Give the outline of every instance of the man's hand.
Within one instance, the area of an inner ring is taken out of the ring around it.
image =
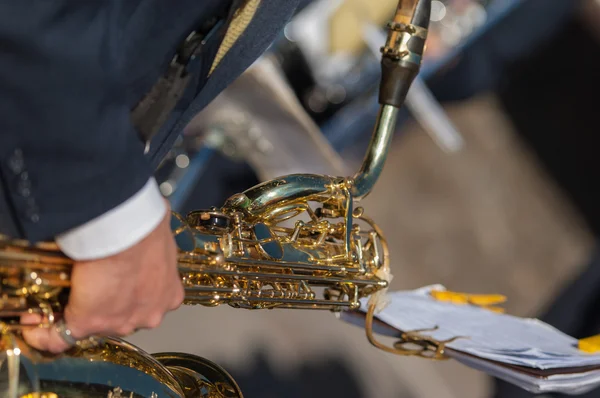
[[[125,251],[113,256],[94,261],[76,262],[71,275],[71,290],[68,304],[65,309],[64,319],[74,338],[81,339],[94,335],[104,335],[124,337],[142,328],[154,328],[158,326],[166,313],[179,307],[184,299],[183,286],[177,267],[175,242],[170,227],[171,214],[168,210],[166,216],[154,231],[139,243]],[[59,353],[69,348],[54,328],[36,328],[25,331],[23,336],[29,344],[40,350]],[[40,319],[38,315],[27,315],[22,317],[22,324],[38,323]]]

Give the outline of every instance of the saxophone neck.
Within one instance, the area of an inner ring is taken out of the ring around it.
[[[394,132],[399,108],[404,104],[411,85],[419,72],[426,42],[429,25],[431,8],[431,0],[400,0],[394,19],[388,25],[388,34],[386,44],[382,47],[381,72],[382,70],[379,95],[380,110],[368,149],[360,170],[353,178],[351,190],[352,194],[356,200],[360,200],[369,194],[381,174],[389,149],[391,138]]]

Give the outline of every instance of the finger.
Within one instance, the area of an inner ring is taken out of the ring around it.
[[[184,296],[183,289],[177,291],[173,300],[172,304],[168,309],[168,311],[174,311],[178,309],[182,306],[183,303],[185,298]]]
[[[71,331],[74,338],[79,339],[84,339],[90,336],[105,336],[126,337],[134,333],[136,329],[144,325],[143,321],[149,317],[148,314],[156,311],[153,306],[139,306],[136,308],[131,308],[118,315],[116,314],[106,314],[99,316],[87,316],[83,314],[73,315],[66,318],[68,320],[67,324]],[[65,315],[69,314],[65,311]]]
[[[43,321],[41,314],[28,313],[24,314],[20,317],[20,323],[23,325],[32,326],[23,329],[23,337],[26,343],[35,348],[39,350],[45,351],[45,339],[43,335],[47,332],[40,327],[37,326]]]
[[[159,327],[162,322],[164,318],[165,314],[164,312],[155,312],[139,322],[138,321],[139,327],[136,328],[136,331],[143,329],[150,330]]]
[[[87,309],[82,309],[74,305],[70,305],[65,308],[64,316],[65,322],[73,337],[78,340],[82,340],[94,335],[111,335],[123,337],[130,333],[126,330],[130,330],[131,318],[128,314],[132,314],[132,308],[128,307],[122,308],[116,313],[101,314]]]
[[[21,315],[20,319],[20,323],[23,325],[37,325],[41,323],[43,319],[42,315],[41,314],[33,313],[26,313]]]
[[[23,330],[23,336],[26,342],[31,346],[41,351],[49,352],[57,354],[65,351],[70,348],[70,345],[65,342],[56,330],[55,326],[51,326],[47,327],[40,327]]]
[[[171,311],[179,308],[182,304],[184,300],[185,296],[185,292],[182,281],[181,277],[178,271],[177,271],[172,283],[172,293],[168,298],[170,305],[167,306],[167,310]]]
[[[57,354],[61,353],[67,350],[71,347],[60,335],[56,328],[57,327],[51,327],[47,329],[40,329],[46,332],[45,334],[40,333],[38,338],[38,342],[43,346],[45,350],[52,353]]]
[[[41,325],[43,318],[40,314],[28,313],[21,316],[20,321],[22,325],[33,326],[30,328],[23,328],[23,337],[26,343],[35,348],[41,351],[49,351],[59,353],[69,348],[67,344],[63,341],[55,342],[52,337],[53,326]]]
[[[64,352],[72,346],[63,338],[58,330],[56,325],[51,326],[46,328],[41,328],[33,330],[30,337],[38,349],[56,354]],[[71,314],[71,306],[67,305],[63,317],[64,322],[72,337],[76,340],[82,340],[90,335],[85,328],[78,327],[78,326],[75,322],[71,322],[72,319],[79,319]],[[82,319],[83,323],[87,320]]]

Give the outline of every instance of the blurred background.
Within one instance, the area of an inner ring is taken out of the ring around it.
[[[367,214],[380,225],[391,247],[393,289],[413,289],[438,282],[450,289],[475,293],[500,293],[508,295],[507,311],[514,315],[537,317],[578,338],[600,333],[600,261],[597,257],[597,236],[600,231],[600,168],[596,159],[600,134],[600,0],[434,0],[431,31],[424,66],[400,118],[386,167],[372,194],[363,202]],[[308,0],[269,51],[195,119],[157,172],[162,191],[178,212],[221,205],[227,197],[266,179],[294,172],[349,175],[360,165],[376,118],[379,71],[378,49],[385,42],[384,29],[397,4],[396,0]],[[176,350],[204,356],[226,367],[238,381],[247,398],[293,397],[330,398],[526,398],[528,394],[454,362],[434,362],[385,354],[369,345],[362,329],[338,321],[332,314],[285,310],[251,311],[224,308],[185,307],[169,315],[160,329],[136,334],[130,341],[151,352]],[[599,390],[585,396],[600,396]]]

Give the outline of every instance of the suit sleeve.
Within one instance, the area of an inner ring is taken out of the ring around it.
[[[144,147],[131,122],[124,66],[126,54],[122,54],[120,19],[115,7],[118,2],[66,0],[36,1],[28,0],[10,1],[0,0],[0,174],[6,197],[21,238],[33,241],[46,240],[85,224],[122,204],[142,189],[152,176],[152,171],[144,155]]]

